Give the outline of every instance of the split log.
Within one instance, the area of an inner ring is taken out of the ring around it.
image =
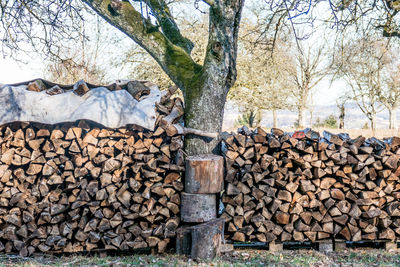
[[[226,222],[226,238],[239,242],[256,241],[261,242],[308,241],[315,242],[337,238],[351,241],[383,239],[393,240],[400,237],[400,221],[396,219],[400,214],[400,193],[394,192],[400,190],[400,180],[399,143],[393,147],[370,145],[377,140],[367,140],[361,137],[354,140],[348,139],[344,136],[328,133],[324,134],[325,139],[318,139],[316,133],[297,134],[293,136],[273,128],[270,135],[260,128],[254,131],[242,127],[237,133],[226,134],[222,137],[226,147],[224,152],[226,167],[225,189],[222,199],[225,209],[221,216]]]
[[[142,82],[138,81],[131,81],[127,83],[127,90],[138,102],[143,95],[148,95],[150,92],[150,88],[144,85]]]
[[[40,92],[46,90],[47,88],[43,81],[39,79],[29,83],[27,87],[27,88],[29,91]]]
[[[180,206],[182,202],[180,194],[183,190],[182,175],[184,168],[181,151],[183,145],[182,136],[170,137],[159,125],[154,132],[133,125],[117,129],[108,129],[88,121],[78,121],[53,125],[47,125],[35,123],[11,123],[0,127],[0,186],[2,190],[0,196],[0,225],[3,233],[0,245],[0,250],[18,253],[22,256],[28,256],[36,252],[55,253],[100,250],[130,250],[150,247],[160,252],[165,251],[180,224]],[[45,82],[40,90],[52,94],[59,90],[73,90],[77,95],[82,95],[88,91],[90,86],[82,81],[70,87],[59,86]],[[179,100],[165,99],[164,107],[168,115]],[[214,208],[216,203],[214,194],[213,198]]]
[[[88,92],[90,90],[87,84],[82,80],[81,80],[74,84],[73,89],[74,94],[79,95],[77,96],[82,96]]]
[[[191,128],[183,127],[182,125],[178,124],[172,124],[164,127],[168,135],[170,136],[181,135],[185,135],[192,134],[205,137],[214,138],[216,138],[220,135],[217,133],[205,132],[203,131]]]

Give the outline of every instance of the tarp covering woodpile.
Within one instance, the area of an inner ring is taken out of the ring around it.
[[[92,87],[82,82],[77,83],[73,89],[38,80],[24,85],[2,87],[2,97],[7,96],[13,110],[1,110],[5,118],[2,122],[13,120],[33,120],[37,122],[10,122],[0,126],[0,251],[20,253],[23,257],[36,252],[72,252],[101,250],[131,250],[151,247],[160,252],[164,251],[174,236],[180,221],[180,192],[183,188],[181,176],[184,169],[181,148],[183,144],[181,136],[166,132],[169,122],[176,123],[180,118],[182,101],[178,98],[170,98],[173,90],[161,94],[156,88],[150,89],[142,82],[137,87],[122,88],[117,84],[107,87]],[[66,114],[93,114],[94,118],[84,115],[67,119]],[[36,100],[27,108],[22,106],[30,102],[28,98]],[[109,115],[96,117],[95,112],[103,112]],[[129,112],[124,112],[130,103],[134,106]],[[70,121],[77,119],[90,119],[56,123],[61,120]],[[111,104],[119,105],[122,100],[122,106],[113,108]],[[128,114],[139,114],[130,119]],[[44,110],[58,114],[45,114]],[[116,128],[104,127],[108,126],[125,126]],[[108,113],[109,107],[115,113]],[[92,107],[90,112],[84,109]],[[101,103],[108,103],[104,108]],[[120,111],[125,115],[116,114]],[[121,86],[128,87],[129,83]],[[75,100],[79,105],[73,104]],[[114,118],[118,120],[115,125]]]
[[[155,106],[163,94],[156,85],[149,82],[143,82],[133,81],[122,83],[117,83],[107,86],[99,86],[88,84],[82,81],[72,85],[59,85],[43,80],[38,79],[30,82],[26,82],[14,85],[3,85],[0,89],[0,125],[11,122],[18,121],[29,121],[47,124],[53,124],[65,122],[71,122],[84,119],[94,121],[107,127],[112,128],[117,128],[132,124],[138,125],[150,130],[154,130],[155,121],[157,116]],[[134,92],[139,93],[144,91],[142,90],[147,90],[145,94],[139,96],[135,100]]]

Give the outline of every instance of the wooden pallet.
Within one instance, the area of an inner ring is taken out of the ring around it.
[[[369,241],[365,241],[351,242],[343,240],[335,240],[334,243],[334,250],[337,251],[341,251],[346,249],[347,248],[371,248],[384,249],[388,251],[398,251],[399,249],[400,242],[398,241],[381,240]]]
[[[367,241],[351,242],[343,240],[328,240],[324,241],[320,241],[315,243],[311,245],[305,244],[310,248],[314,248],[321,252],[326,253],[336,251],[340,251],[344,250],[348,248],[371,248],[384,249],[388,251],[399,251],[400,242],[394,241],[377,240],[375,241]],[[271,251],[277,251],[276,249],[277,245],[273,243]],[[285,242],[282,247],[283,249],[285,246]],[[294,243],[290,246],[296,246]],[[287,244],[286,247],[291,248]]]
[[[400,241],[387,241],[383,240],[369,241],[362,241],[354,242],[342,240],[323,240],[325,241],[314,242],[316,243],[308,242],[298,242],[294,241],[286,242],[275,242],[265,243],[261,242],[247,243],[235,243],[234,246],[236,248],[248,248],[267,249],[272,252],[275,252],[284,250],[307,249],[313,249],[322,252],[326,253],[336,251],[340,251],[344,250],[348,248],[371,248],[384,249],[388,251],[400,251]]]

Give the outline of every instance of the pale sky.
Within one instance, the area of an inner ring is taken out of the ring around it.
[[[27,64],[21,63],[16,61],[12,59],[8,59],[0,58],[0,83],[6,84],[11,83],[16,83],[37,78],[42,76],[42,72],[40,69],[40,62],[31,62]]]

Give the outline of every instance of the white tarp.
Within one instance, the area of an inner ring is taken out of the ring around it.
[[[135,124],[141,126],[150,130],[154,130],[154,126],[157,114],[155,108],[155,103],[159,101],[163,93],[157,89],[152,88],[149,95],[142,97],[140,101],[135,100],[126,90],[111,91],[103,87],[93,88],[89,92],[82,96],[75,95],[72,90],[56,95],[48,95],[45,91],[39,92],[33,92],[26,89],[26,85],[12,87],[6,85],[0,88],[0,125],[11,122],[18,121],[26,121],[53,124],[64,122],[71,122],[82,119],[92,120],[107,127],[114,128],[122,127],[128,124]]]

